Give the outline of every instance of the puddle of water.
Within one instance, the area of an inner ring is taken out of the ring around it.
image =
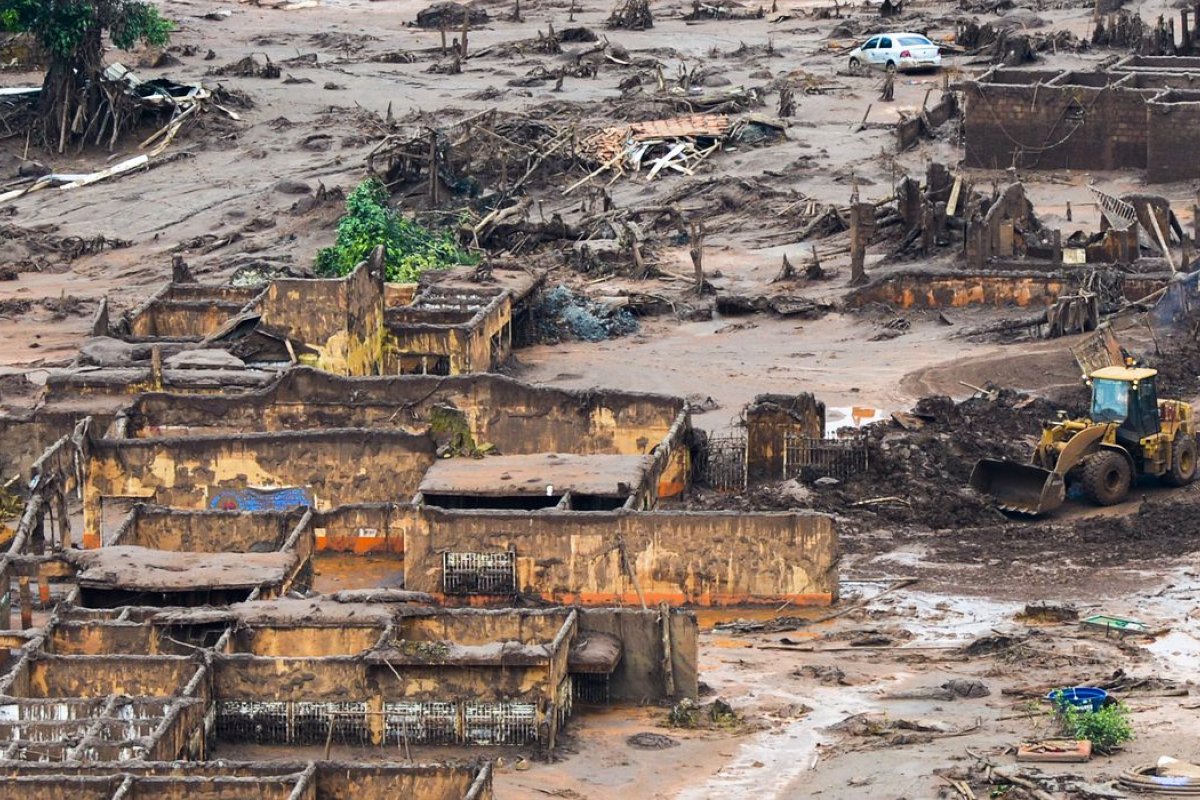
[[[1177,630],[1160,637],[1145,648],[1164,661],[1168,667],[1167,672],[1173,673],[1172,677],[1183,680],[1192,680],[1200,670],[1200,640],[1190,632]]]
[[[881,421],[889,417],[890,412],[870,407],[849,406],[851,407],[834,407],[826,409],[825,437],[835,437],[839,430],[847,428],[859,428],[872,423]]]
[[[831,609],[823,607],[799,607],[790,605],[782,606],[744,607],[719,607],[697,608],[693,610],[697,618],[699,628],[703,631],[712,630],[717,624],[738,621],[769,621],[781,616],[796,617],[812,620],[829,614]]]
[[[741,746],[736,757],[702,786],[686,789],[677,796],[678,800],[707,800],[735,796],[739,791],[747,796],[765,800],[794,796],[786,787],[814,768],[818,759],[818,747],[830,741],[821,731],[853,714],[869,711],[874,706],[862,692],[845,687],[815,689],[804,697],[804,702],[813,709],[801,719],[787,726],[783,731],[760,734]]]

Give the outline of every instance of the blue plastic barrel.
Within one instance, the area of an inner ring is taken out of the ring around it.
[[[1108,692],[1104,689],[1088,687],[1072,687],[1053,690],[1047,694],[1046,698],[1060,708],[1071,706],[1079,710],[1097,711],[1102,708],[1108,696]]]

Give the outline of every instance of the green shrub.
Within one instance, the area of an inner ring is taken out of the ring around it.
[[[318,251],[316,265],[317,274],[329,277],[345,276],[378,245],[385,246],[385,279],[394,282],[413,282],[428,269],[441,269],[452,265],[477,263],[478,257],[460,247],[449,232],[434,232],[403,216],[390,207],[386,188],[373,177],[363,182],[347,198],[345,215],[339,220],[335,245]]]
[[[1120,702],[1107,705],[1094,712],[1087,708],[1079,708],[1065,703],[1058,706],[1057,717],[1062,734],[1077,740],[1090,740],[1094,750],[1101,753],[1110,753],[1124,743],[1133,738],[1133,730],[1128,718],[1128,708]]]

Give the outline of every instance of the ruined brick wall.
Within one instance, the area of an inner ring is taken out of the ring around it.
[[[837,566],[840,550],[832,519],[824,515],[795,513],[759,514],[667,512],[551,512],[449,511],[427,507],[404,514],[406,588],[438,594],[442,591],[442,552],[516,552],[519,591],[557,602],[591,605],[649,603],[692,604],[704,606],[755,603],[829,604],[837,596]],[[637,577],[636,584],[625,565],[626,560]]]
[[[1144,168],[1147,164],[1147,130],[1144,107],[1149,92],[1136,89],[1071,85],[1009,85],[997,83],[970,83],[965,86],[964,125],[966,166],[990,169],[1006,169],[1012,166],[1025,169],[1105,169]]]
[[[1186,95],[1191,101],[1176,100],[1182,93],[1169,93],[1162,99],[1149,102],[1146,107],[1146,124],[1148,131],[1148,182],[1170,182],[1200,177],[1200,160],[1196,155],[1200,150],[1200,93],[1192,92]]]
[[[216,490],[255,487],[302,487],[310,491],[318,509],[328,509],[345,504],[393,502],[411,497],[434,458],[432,440],[400,431],[334,430],[299,433],[249,434],[237,438],[207,437],[92,441],[86,457],[84,496],[84,537],[88,547],[99,543],[103,497],[142,497],[155,504],[184,509],[208,509]]]

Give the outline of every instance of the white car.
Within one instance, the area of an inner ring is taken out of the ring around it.
[[[865,66],[890,72],[898,70],[904,71],[926,69],[937,69],[941,62],[939,47],[923,35],[909,32],[879,34],[872,37],[850,53],[849,64],[851,72],[858,72]]]

